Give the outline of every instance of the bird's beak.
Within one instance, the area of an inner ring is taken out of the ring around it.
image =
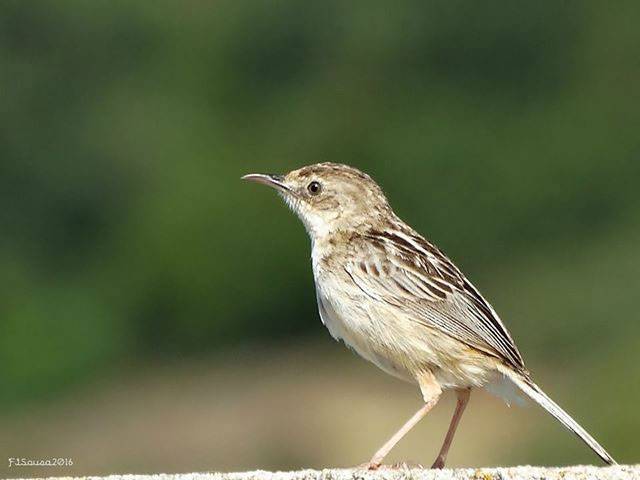
[[[285,184],[283,175],[269,174],[247,174],[240,178],[243,180],[251,181],[253,182],[263,184],[283,191],[290,192],[290,188]]]

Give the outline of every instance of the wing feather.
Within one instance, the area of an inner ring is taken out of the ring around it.
[[[525,371],[524,362],[510,334],[492,307],[449,259],[438,249],[413,231],[388,230],[383,232],[371,231],[362,237],[355,252],[360,252],[361,258],[354,258],[344,267],[352,280],[368,296],[378,301],[386,302],[407,310],[415,320],[435,328],[472,347],[502,359],[519,371]]]

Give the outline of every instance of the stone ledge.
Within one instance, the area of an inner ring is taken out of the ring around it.
[[[609,467],[581,466],[559,467],[554,468],[525,466],[498,468],[469,468],[436,470],[413,468],[383,468],[374,472],[357,469],[340,469],[306,470],[283,472],[253,471],[247,472],[225,473],[158,474],[148,475],[113,475],[101,477],[76,477],[77,479],[90,480],[517,480],[640,480],[640,465],[622,465]],[[73,477],[48,477],[52,479],[69,479]]]

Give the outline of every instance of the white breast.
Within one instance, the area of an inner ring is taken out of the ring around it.
[[[389,374],[408,381],[415,381],[414,376],[391,357],[380,350],[380,344],[373,339],[380,335],[380,324],[377,312],[370,310],[371,303],[366,300],[360,290],[344,276],[333,272],[323,272],[316,269],[314,264],[314,273],[319,314],[323,323],[336,340],[341,340],[362,357],[371,362]]]
[[[337,340],[342,340],[348,345],[353,346],[354,341],[346,325],[344,315],[338,314],[339,306],[337,309],[332,301],[332,297],[341,297],[341,291],[345,288],[338,285],[332,285],[332,279],[333,275],[328,272],[322,272],[314,255],[313,260],[313,266],[314,280],[316,288],[316,295],[319,313],[322,323],[326,326],[333,338]]]

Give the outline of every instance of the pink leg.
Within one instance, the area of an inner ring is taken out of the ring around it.
[[[400,428],[374,455],[367,466],[371,470],[377,469],[381,464],[384,458],[401,439],[434,407],[439,398],[440,393],[439,391],[430,399]]]
[[[456,408],[453,416],[442,447],[432,467],[433,468],[443,468],[445,464],[446,458],[454,436],[460,420],[463,413],[469,400],[470,394],[470,389],[462,389],[456,391],[458,398]]]

